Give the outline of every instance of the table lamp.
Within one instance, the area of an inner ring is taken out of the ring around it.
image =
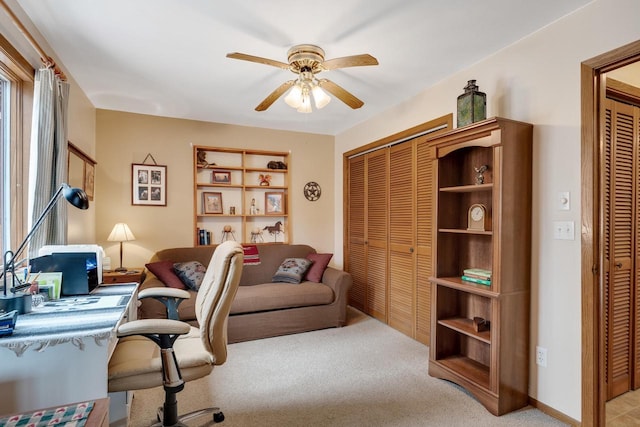
[[[112,231],[107,240],[120,242],[120,266],[113,271],[120,272],[126,272],[127,268],[123,267],[123,241],[131,241],[135,240],[135,237],[130,229],[126,223],[116,223]]]
[[[16,264],[20,265],[22,261],[16,263],[17,258],[25,248],[30,239],[56,204],[62,194],[69,203],[78,208],[84,210],[89,207],[89,201],[85,192],[79,188],[73,188],[63,182],[42,212],[25,238],[15,252],[10,250],[6,251],[3,259],[4,267],[0,275],[4,279],[3,283],[4,289],[3,293],[0,297],[0,312],[6,312],[17,310],[19,315],[31,311],[31,295],[22,292],[16,293],[12,290],[8,292],[7,274],[11,273],[11,288],[14,288],[16,280],[15,271]]]

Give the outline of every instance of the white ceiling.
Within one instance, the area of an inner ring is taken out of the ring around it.
[[[367,0],[324,0],[317,3],[287,0],[17,0],[52,48],[64,66],[97,108],[179,118],[334,135],[410,98],[448,76],[461,70],[583,6],[591,0]],[[367,53],[379,59],[379,66],[357,67],[324,72],[320,75],[340,85],[365,102],[362,108],[354,111],[335,98],[324,109],[308,114],[298,113],[279,99],[267,111],[257,112],[253,109],[280,84],[294,77],[290,72],[270,66],[225,58],[228,52],[239,52],[287,62],[287,50],[293,45],[304,43],[319,44],[326,52],[325,59]],[[460,81],[460,94],[466,81]]]

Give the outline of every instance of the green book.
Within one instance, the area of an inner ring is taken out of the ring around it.
[[[492,272],[489,270],[482,269],[478,268],[471,268],[467,269],[463,270],[464,275],[470,275],[491,278]]]
[[[460,278],[462,278],[462,280],[474,283],[486,285],[491,285],[491,280],[479,279],[478,278],[465,276],[464,275]]]

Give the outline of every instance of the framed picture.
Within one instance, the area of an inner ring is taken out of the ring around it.
[[[132,205],[166,206],[167,171],[167,167],[163,165],[141,164],[132,164]]]
[[[283,192],[265,192],[265,214],[270,215],[281,215],[285,213],[285,207],[284,205],[285,201]]]
[[[222,193],[220,192],[203,192],[203,202],[202,200],[203,212],[205,214],[223,214]]]
[[[90,202],[94,200],[94,183],[96,162],[79,148],[69,141],[68,142],[68,157],[67,182],[70,186],[80,188],[84,190]]]
[[[216,170],[212,171],[212,183],[221,184],[231,184],[231,172],[229,171],[221,171]]]

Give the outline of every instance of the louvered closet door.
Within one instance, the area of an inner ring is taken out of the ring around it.
[[[414,277],[415,267],[415,227],[414,216],[415,208],[414,147],[414,143],[404,143],[390,147],[390,165],[389,186],[390,190],[389,239],[389,325],[410,337],[414,337],[415,299]]]
[[[431,285],[429,277],[433,276],[432,243],[433,239],[433,218],[435,194],[435,178],[434,174],[435,168],[435,149],[425,142],[427,137],[423,137],[416,142],[416,279],[416,339],[425,344],[430,345],[431,303]]]
[[[388,187],[389,159],[388,150],[382,149],[366,155],[366,228],[367,262],[366,313],[387,323],[387,250],[388,220]]]
[[[634,116],[633,107],[607,99],[605,117],[605,181],[610,182],[605,190],[608,195],[605,199],[605,209],[610,211],[604,214],[609,226],[605,228],[604,244],[609,247],[605,252],[605,267],[608,272],[606,280],[605,306],[606,314],[606,361],[607,396],[609,400],[631,389],[633,362],[632,352],[633,348],[632,338],[634,333],[632,312],[636,305],[634,280],[636,217],[636,193],[634,189],[636,185],[637,143],[634,143]]]
[[[365,186],[365,156],[359,156],[348,160],[348,219],[348,246],[345,258],[345,270],[351,274],[353,283],[349,293],[349,304],[363,312],[365,308],[367,279],[366,274],[367,267],[366,258],[365,214],[366,210],[365,201],[366,197]]]
[[[633,369],[633,390],[640,388],[640,282],[640,183],[640,108],[634,105],[633,110],[633,130],[634,152],[635,156],[634,160],[634,175],[635,179],[634,183],[635,197],[635,228],[634,232],[635,242],[635,252],[633,255],[634,267],[634,276],[632,282],[632,289],[633,301],[632,308],[635,316],[633,320],[633,346],[632,351]]]

